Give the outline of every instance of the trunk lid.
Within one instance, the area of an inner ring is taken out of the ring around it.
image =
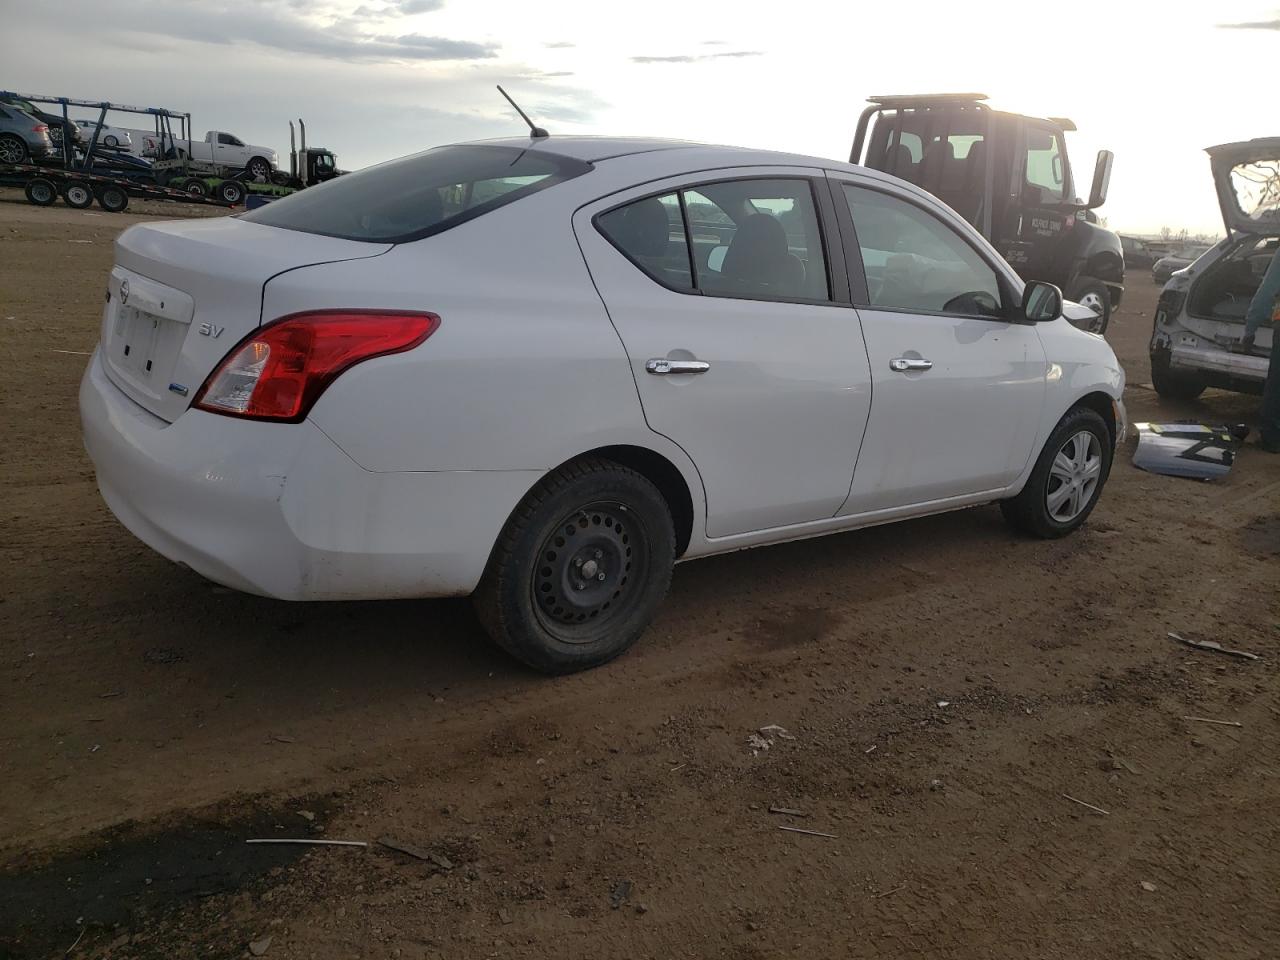
[[[250,223],[231,216],[198,220],[142,224],[126,230],[116,241],[116,262],[108,281],[108,298],[104,308],[100,347],[107,376],[125,393],[151,413],[171,422],[183,413],[207,376],[237,342],[263,322],[262,307],[265,285],[278,274],[303,266],[379,256],[392,246],[338,239]]]
[[[1220,205],[1227,230],[1251,234],[1280,234],[1280,137],[1268,137],[1207,148]]]

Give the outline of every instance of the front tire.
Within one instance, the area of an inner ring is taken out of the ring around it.
[[[104,137],[103,143],[107,148],[116,149],[119,145],[119,139],[114,135],[108,135]]]
[[[248,172],[256,179],[262,181],[269,182],[272,169],[270,162],[266,158],[259,156],[255,156],[250,159],[246,165]]]
[[[670,584],[675,552],[675,532],[670,510],[656,487],[639,473],[607,460],[593,458],[572,462],[543,478],[517,507],[500,536],[473,599],[479,618],[497,644],[524,663],[546,674],[565,674],[605,664],[628,649],[649,625]]]
[[[1004,516],[1013,527],[1025,533],[1044,539],[1060,538],[1083,524],[1096,504],[1109,475],[1113,454],[1112,439],[1107,424],[1095,410],[1077,406],[1067,413],[1054,430],[1042,451],[1023,490],[1015,497],[1000,504]]]
[[[1111,313],[1110,290],[1100,281],[1082,277],[1071,287],[1067,297],[1094,312],[1095,316],[1092,322],[1081,321],[1078,325],[1083,329],[1100,335],[1104,334],[1109,324]]]

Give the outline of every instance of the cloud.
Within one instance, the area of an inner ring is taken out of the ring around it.
[[[634,56],[630,58],[631,62],[641,64],[676,63],[689,63],[724,58],[740,58],[762,56],[762,51],[743,50],[745,51],[730,51],[710,54],[688,55],[653,56]]]
[[[556,41],[552,42],[547,42],[543,44],[544,47],[550,49],[558,49],[573,48],[577,46],[574,42],[564,41]]]
[[[395,6],[401,14],[408,15],[430,12],[443,8],[444,4],[444,0],[401,0]]]
[[[1268,21],[1219,24],[1217,25],[1219,29],[1262,30],[1273,30],[1280,31],[1280,19]]]
[[[468,41],[414,33],[392,34],[370,34],[361,29],[362,22],[350,17],[340,17],[325,26],[303,18],[290,11],[288,3],[266,2],[229,8],[216,3],[184,4],[119,4],[133,11],[116,9],[116,22],[137,23],[134,33],[232,47],[258,46],[292,54],[305,54],[356,63],[381,63],[426,61],[482,60],[496,57],[499,47],[497,43]],[[392,9],[438,9],[444,0],[400,0]],[[368,7],[359,8],[376,16],[382,15]]]

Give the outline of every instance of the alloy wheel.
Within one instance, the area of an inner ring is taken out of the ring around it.
[[[1091,431],[1081,430],[1067,439],[1054,458],[1046,487],[1046,505],[1049,515],[1058,523],[1068,523],[1082,513],[1091,501],[1100,480],[1103,460],[1099,438]]]

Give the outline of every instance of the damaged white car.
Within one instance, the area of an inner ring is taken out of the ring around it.
[[[1173,274],[1161,293],[1156,312],[1150,350],[1153,386],[1161,396],[1181,400],[1195,399],[1209,386],[1246,393],[1260,393],[1266,379],[1275,327],[1274,318],[1261,322],[1252,345],[1244,341],[1246,313],[1280,244],[1280,136],[1207,148],[1228,236],[1184,269]]]

